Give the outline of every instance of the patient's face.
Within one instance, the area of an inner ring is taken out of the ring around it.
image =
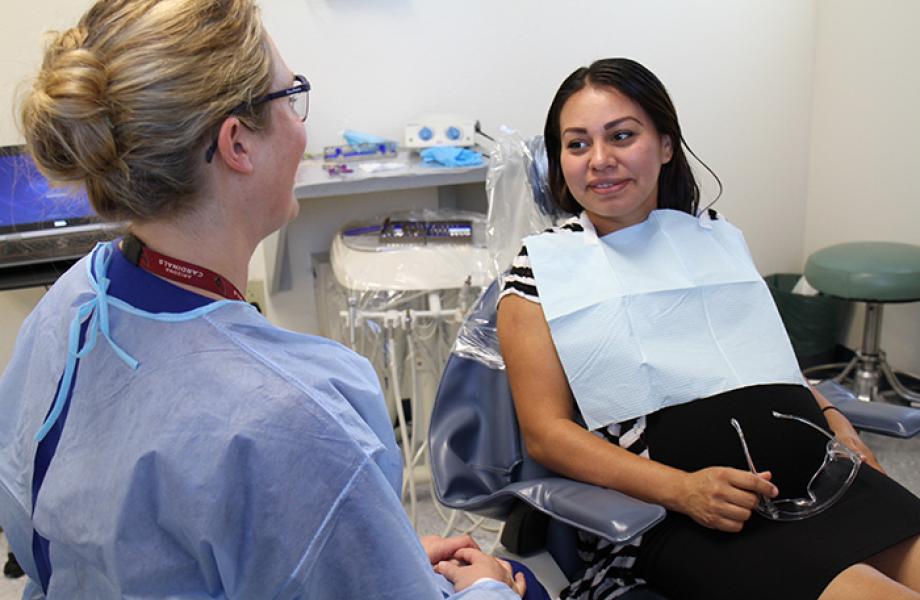
[[[670,161],[672,154],[670,137],[659,135],[650,118],[640,106],[614,88],[588,86],[572,95],[563,107],[560,115],[561,149],[561,165],[566,184],[574,197],[588,213],[600,236],[644,221],[657,205],[658,177],[662,165]]]

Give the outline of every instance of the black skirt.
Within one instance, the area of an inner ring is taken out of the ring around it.
[[[703,527],[685,515],[669,512],[662,522],[644,535],[636,565],[637,574],[674,600],[760,598],[792,600],[817,598],[838,573],[897,543],[920,534],[920,498],[867,465],[862,465],[852,486],[836,504],[811,518],[792,522],[774,522],[755,513],[739,533],[720,532]],[[748,471],[742,447],[729,419],[736,418],[742,427],[757,471],[770,470],[781,497],[802,497],[808,482],[822,462],[828,438],[802,424],[772,417],[772,410],[804,417],[824,428],[830,430],[811,393],[805,387],[789,385],[767,385],[741,389],[662,410],[648,417],[646,432],[651,459],[690,472],[712,466],[728,466]]]

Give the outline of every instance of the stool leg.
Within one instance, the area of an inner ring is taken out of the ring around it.
[[[853,390],[859,400],[870,401],[878,399],[878,386],[881,374],[879,366],[879,342],[882,318],[882,304],[869,301],[866,305],[866,312],[862,344],[856,356],[857,363],[853,377]]]
[[[883,308],[882,304],[875,302],[866,302],[866,309],[863,340],[862,345],[861,352],[868,355],[878,355],[882,321]]]
[[[846,365],[839,375],[834,377],[834,381],[838,383],[842,383],[853,369],[854,369],[859,361],[858,356],[854,356]]]
[[[878,358],[872,355],[865,355],[860,351],[857,355],[857,365],[853,377],[853,390],[858,399],[864,401],[871,401],[878,400],[878,387],[880,376]]]
[[[882,352],[880,365],[883,373],[891,387],[898,395],[909,402],[920,403],[920,395],[905,388],[891,368]]]

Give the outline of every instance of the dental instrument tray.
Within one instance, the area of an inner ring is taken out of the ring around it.
[[[469,243],[472,239],[472,222],[468,220],[437,220],[431,221],[397,220],[386,219],[382,225],[379,234],[381,241],[385,243],[452,242]]]
[[[347,238],[354,238],[358,236],[375,236],[380,244],[387,245],[394,244],[398,245],[409,244],[424,245],[432,243],[451,243],[470,244],[473,240],[473,221],[464,219],[434,220],[399,220],[387,218],[379,225],[371,225],[356,227],[343,231],[343,236]]]
[[[486,233],[486,216],[480,213],[443,207],[435,209],[402,210],[347,223],[335,235],[330,251],[330,261],[337,281],[346,288],[354,290],[416,290],[455,289],[470,285],[482,287],[494,278]]]

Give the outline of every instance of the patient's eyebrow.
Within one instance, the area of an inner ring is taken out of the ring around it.
[[[604,130],[608,130],[616,127],[627,121],[633,121],[640,125],[643,125],[641,121],[637,118],[632,116],[626,116],[609,122],[604,125]],[[586,134],[588,129],[579,127],[570,127],[563,130],[562,134],[570,133],[577,134]]]

